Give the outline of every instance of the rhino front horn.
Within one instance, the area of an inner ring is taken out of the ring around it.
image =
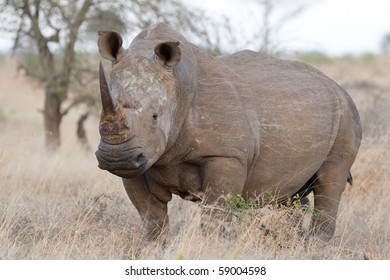
[[[103,114],[106,115],[115,115],[115,107],[114,101],[112,97],[110,88],[108,84],[104,69],[102,62],[100,62],[99,69],[99,77],[100,91],[103,110]]]

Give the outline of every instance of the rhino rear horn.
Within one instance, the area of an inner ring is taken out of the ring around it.
[[[181,56],[181,51],[179,47],[180,42],[164,42],[155,46],[154,52],[155,52],[158,62],[160,62],[163,66],[168,67],[172,67],[176,65],[180,62]]]
[[[104,69],[102,62],[100,62],[99,69],[99,79],[101,98],[104,116],[105,115],[115,115],[115,107],[114,100],[113,100],[110,88],[108,84]]]
[[[114,31],[99,31],[98,33],[99,37],[98,42],[99,51],[102,56],[103,57],[111,61],[115,62],[119,61],[126,51],[122,47],[123,42],[122,38],[120,34]]]

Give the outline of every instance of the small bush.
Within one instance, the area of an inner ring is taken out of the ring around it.
[[[253,200],[254,199],[250,198],[247,200],[244,199],[242,195],[238,194],[236,195],[228,195],[225,197],[225,201],[224,208],[229,212],[236,214],[242,213],[244,211],[252,208],[253,206]]]

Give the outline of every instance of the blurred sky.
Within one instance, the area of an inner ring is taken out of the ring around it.
[[[369,52],[379,52],[381,40],[386,33],[390,33],[390,0],[312,0],[307,1],[308,5],[299,16],[287,22],[278,34],[278,40],[281,45],[281,50],[298,51],[309,51],[316,50],[333,55],[358,54]],[[224,13],[230,17],[241,30],[245,28],[253,18],[259,17],[260,13],[255,0],[214,0],[212,1],[197,1],[198,5],[204,6],[216,13]],[[294,1],[283,1],[293,6]]]
[[[277,39],[281,51],[320,51],[332,55],[359,54],[367,52],[379,52],[381,40],[386,33],[390,33],[390,0],[311,0],[307,8],[298,16],[285,24],[278,34]],[[254,34],[247,28],[254,28],[260,21],[260,12],[255,0],[187,0],[191,5],[202,7],[212,14],[222,14],[227,16],[231,19],[236,31],[243,34]],[[5,34],[0,34],[0,51],[9,50],[12,46],[11,38],[4,38]],[[284,1],[290,5],[294,1]],[[245,35],[247,40],[251,35]],[[247,48],[252,48],[248,44]]]

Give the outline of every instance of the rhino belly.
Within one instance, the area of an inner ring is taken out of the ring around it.
[[[272,194],[272,197],[281,201],[289,198],[301,188],[316,172],[320,167],[323,162],[323,157],[319,158],[317,157],[305,159],[302,156],[294,158],[280,158],[276,157],[269,159],[260,159],[255,165],[251,175],[248,179],[248,182],[243,193],[252,197],[258,197],[265,194]]]

